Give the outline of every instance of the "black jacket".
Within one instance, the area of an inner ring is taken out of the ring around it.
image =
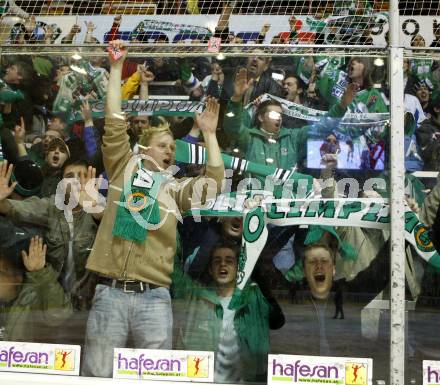
[[[424,162],[424,170],[429,171],[436,171],[440,170],[440,124],[436,123],[433,117],[431,118],[424,121],[422,123],[416,130],[416,137],[417,143],[421,150],[420,154]],[[439,136],[435,137],[437,133]]]

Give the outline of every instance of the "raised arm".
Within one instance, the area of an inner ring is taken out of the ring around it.
[[[6,198],[12,193],[17,183],[18,182],[14,182],[10,187],[9,184],[13,169],[13,165],[11,163],[8,167],[8,163],[5,159],[5,161],[0,161],[0,214],[6,214],[10,211],[11,207]]]
[[[207,165],[213,167],[218,167],[223,166],[223,160],[222,160],[220,148],[217,141],[216,132],[218,124],[218,120],[220,105],[214,98],[208,97],[206,103],[206,107],[202,114],[195,114],[195,120],[202,133],[203,137],[208,153],[208,158]]]
[[[94,39],[93,34],[96,29],[96,27],[92,21],[85,21],[86,29],[86,34],[84,39],[84,43],[86,44],[90,44],[94,43]]]
[[[110,72],[107,93],[105,113],[105,131],[102,139],[103,143],[102,148],[103,159],[105,168],[111,182],[115,175],[119,175],[124,169],[128,161],[132,154],[130,148],[129,139],[126,122],[121,109],[121,80],[123,64],[126,56],[126,50],[122,41],[116,40],[109,43],[109,50]]]
[[[72,44],[77,34],[81,32],[81,27],[78,25],[76,24],[72,26],[72,27],[68,34],[64,37],[62,38],[61,43],[64,44]]]
[[[202,200],[208,193],[209,186],[203,182],[203,177],[211,178],[216,182],[215,189],[215,195],[221,192],[224,176],[224,165],[217,139],[216,134],[220,106],[216,99],[208,97],[206,103],[206,107],[202,114],[195,114],[195,121],[201,130],[208,155],[207,164],[205,175],[200,177],[187,179],[181,185],[175,198],[181,212],[184,212],[191,208],[192,204],[199,204],[194,201],[194,196]],[[201,179],[202,183],[198,183]]]
[[[153,81],[155,77],[153,73],[147,69],[149,68],[141,65],[140,70],[140,80],[139,95],[139,99],[142,100],[148,100],[149,96],[149,83]]]
[[[80,176],[80,183],[81,189],[78,198],[78,204],[82,207],[84,211],[90,213],[95,220],[101,220],[103,216],[106,202],[104,198],[99,194],[99,190],[101,187],[103,182],[103,178],[102,174],[97,180],[96,177],[96,169],[89,165],[86,177],[83,175]],[[93,181],[91,185],[89,181]]]
[[[27,150],[25,144],[25,135],[26,137],[25,125],[23,117],[21,117],[20,120],[20,125],[17,124],[14,129],[14,138],[17,146],[18,156],[19,157],[23,157],[28,155]]]
[[[26,282],[32,284],[30,285],[38,294],[38,300],[42,310],[41,315],[42,319],[50,325],[56,326],[61,323],[72,314],[72,306],[69,294],[65,293],[58,281],[58,275],[53,269],[51,265],[46,264],[46,259],[47,245],[43,243],[43,238],[35,236],[31,239],[28,254],[23,249],[22,254],[23,262],[27,271],[26,274]]]
[[[226,3],[223,8],[216,28],[216,31],[221,32],[229,28],[229,23],[230,17],[236,4],[236,1],[232,1]]]
[[[239,144],[243,151],[245,151],[249,138],[250,119],[243,110],[243,99],[246,92],[252,84],[254,80],[248,78],[247,70],[243,68],[238,71],[234,81],[234,92],[228,105],[223,126],[225,131],[232,140],[238,140]]]
[[[246,92],[251,86],[254,80],[253,78],[248,79],[248,76],[247,69],[243,68],[241,68],[238,72],[235,78],[234,85],[234,92],[232,98],[231,96],[231,101],[236,103],[241,102],[242,104],[244,96]]]
[[[334,117],[338,118],[344,116],[346,112],[348,107],[353,101],[355,97],[359,87],[356,83],[351,83],[347,85],[347,86],[343,94],[339,103],[332,106],[329,111],[328,114],[329,117]]]
[[[120,25],[122,21],[122,16],[120,15],[116,15],[114,18],[113,23],[111,29],[108,34],[108,41],[111,42],[117,40],[119,37],[119,31]]]
[[[122,70],[126,55],[126,50],[121,40],[114,40],[109,43],[109,48],[111,51],[109,55],[110,65],[110,72],[107,92],[106,105],[106,118],[112,118],[121,116],[121,86]]]
[[[98,141],[94,126],[92,110],[89,104],[88,99],[82,100],[81,110],[81,114],[84,122],[83,139],[84,140],[87,157],[89,159],[93,159],[98,152]]]

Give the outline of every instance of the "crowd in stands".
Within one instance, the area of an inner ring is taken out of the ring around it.
[[[223,5],[227,3],[233,4],[239,14],[308,14],[316,12],[322,5],[318,2],[314,2],[279,0],[276,4],[261,0],[252,0],[248,1],[238,0],[233,1],[217,0],[213,1],[201,0],[158,0],[154,1],[148,1],[157,5],[156,10],[157,14],[219,14]],[[29,11],[33,14],[50,14],[56,10],[58,14],[94,14],[114,13],[114,8],[121,10],[120,3],[112,0],[97,0],[92,3],[88,0],[15,0],[14,3],[18,6]],[[381,10],[388,8],[388,1],[377,1],[363,0],[358,3],[361,8],[363,3]],[[342,1],[328,1],[325,7],[329,9],[338,8],[343,4],[354,4],[355,2],[351,0],[344,0]],[[127,8],[141,2],[137,0],[132,0],[125,4]],[[142,8],[138,8],[136,14],[142,12]]]
[[[69,31],[64,31],[55,23],[50,24],[37,19],[41,10],[34,1],[32,6],[23,1],[17,3],[12,0],[5,0],[5,6],[0,9],[1,21],[0,37],[3,42],[18,44],[41,43],[48,44],[59,43],[63,44],[78,43],[92,44],[106,43],[117,38],[138,43],[174,43],[178,42],[207,43],[211,36],[221,37],[222,44],[286,44],[295,45],[299,43],[316,44],[341,44],[370,45],[374,44],[373,35],[381,35],[387,19],[386,7],[378,7],[370,1],[362,1],[342,0],[330,3],[319,3],[315,8],[312,3],[307,6],[307,18],[300,19],[305,12],[294,12],[285,7],[279,12],[273,8],[267,15],[289,15],[289,29],[272,35],[270,22],[259,26],[258,30],[246,31],[229,29],[231,15],[250,14],[242,10],[253,9],[249,1],[242,5],[239,1],[222,1],[217,3],[200,1],[189,1],[179,5],[179,9],[186,9],[186,14],[213,14],[220,15],[214,32],[207,28],[181,24],[181,20],[153,21],[152,16],[145,13],[146,20],[130,30],[120,30],[122,15],[134,15],[123,8],[114,10],[115,12],[104,12],[95,2],[92,8],[87,2],[82,2],[73,14],[81,14],[80,9],[91,11],[83,13],[116,15],[109,31],[103,36],[93,36],[96,28],[92,18],[83,25],[73,24]],[[431,48],[440,46],[438,36],[440,28],[433,19],[433,29],[434,39],[430,44]],[[173,30],[178,34],[171,37],[163,32]],[[413,40],[418,35],[418,26],[411,34]],[[81,34],[81,42],[77,37],[81,32],[85,28],[85,34]],[[254,8],[252,14],[262,14]],[[381,40],[375,45],[384,45]]]
[[[386,13],[376,13],[370,3],[343,1],[337,3],[333,9],[321,4],[313,14],[308,15],[306,19],[299,14],[285,13],[285,15],[293,15],[288,18],[288,28],[284,31],[273,33],[274,27],[268,21],[262,25],[258,22],[258,28],[245,27],[250,30],[230,30],[230,17],[237,14],[237,4],[225,2],[218,5],[219,18],[215,29],[195,25],[181,24],[183,20],[154,20],[154,16],[145,15],[145,20],[141,22],[137,21],[135,26],[121,28],[123,10],[115,16],[107,32],[102,35],[102,30],[97,35],[93,17],[81,24],[72,24],[67,31],[62,29],[54,22],[40,21],[38,13],[25,11],[12,2],[9,8],[5,7],[0,24],[0,37],[2,42],[16,44],[107,44],[110,40],[121,39],[137,44],[148,43],[176,43],[207,44],[212,36],[220,38],[222,44],[284,44],[288,45],[307,44],[334,44],[377,45],[382,46],[386,43],[381,36],[387,17]],[[440,28],[437,22],[433,20],[433,31],[434,39],[427,42],[418,32],[418,26],[411,35],[411,46],[422,46],[438,47]],[[385,41],[389,37],[385,33]],[[376,42],[372,39],[376,34]],[[379,34],[373,32],[379,29]]]
[[[67,14],[71,12],[75,14],[101,14],[105,11],[111,9],[112,0],[95,0],[92,5],[89,0],[15,0],[16,4],[25,9],[31,9],[34,14],[58,11],[57,13],[63,12]],[[318,8],[322,5],[322,1],[311,1],[307,2],[303,0],[298,1],[284,0],[277,1],[276,3],[260,0],[248,0],[250,1],[236,0],[235,4],[240,13],[246,14],[253,13],[276,14],[308,14],[315,13]],[[205,0],[157,0],[151,2],[157,5],[157,13],[162,14],[173,14],[192,13],[199,12],[203,14],[214,13],[219,13],[219,7],[226,1],[222,0],[211,1]],[[431,1],[425,0],[417,2],[407,0],[399,2],[400,13],[403,15],[432,15],[436,9]],[[367,4],[378,11],[384,11],[389,9],[389,0],[363,0],[357,2]],[[343,1],[328,0],[325,5],[329,9],[340,6]],[[344,3],[357,3],[354,1],[348,0]],[[52,10],[47,6],[52,4]],[[132,0],[132,4],[139,1]]]
[[[345,346],[342,352],[333,347],[337,342],[325,330],[330,294],[335,280],[348,291],[386,294],[389,274],[389,230],[323,226],[268,228],[269,236],[249,283],[242,289],[236,287],[237,273],[243,260],[242,240],[243,222],[241,216],[205,217],[199,222],[190,217],[179,223],[177,216],[164,213],[189,210],[196,195],[203,201],[210,187],[203,177],[215,180],[214,196],[220,195],[228,168],[233,191],[246,190],[248,175],[263,182],[269,177],[299,173],[331,181],[315,193],[325,199],[347,195],[335,187],[335,180],[351,177],[363,182],[370,177],[389,179],[389,85],[384,63],[368,57],[306,56],[271,57],[257,51],[250,57],[150,57],[141,53],[127,57],[128,46],[117,36],[121,17],[115,17],[107,57],[11,56],[1,56],[0,102],[1,106],[0,157],[0,324],[6,340],[76,343],[84,346],[83,375],[111,377],[114,347],[207,350],[216,351],[216,382],[265,381],[267,355],[270,350],[269,329],[282,329],[286,318],[273,290],[279,287],[309,288],[308,311],[312,314],[306,350],[298,353],[355,356],[357,346]],[[440,62],[430,59],[405,59],[405,157],[407,171],[438,171],[440,164]],[[425,186],[407,174],[409,202],[424,223],[434,229],[438,226],[439,184],[424,202]],[[423,290],[436,295],[438,274],[431,271],[423,277],[414,273],[408,293],[415,301]],[[382,189],[361,189],[353,198],[389,196],[388,182]],[[15,42],[33,43],[35,26],[23,26]],[[172,301],[187,300],[184,313],[173,327]],[[133,107],[156,101],[163,105],[157,114]],[[233,40],[226,23],[217,26],[217,33],[224,41]],[[89,22],[86,43],[94,43],[93,22]],[[62,42],[71,43],[79,27],[75,25]],[[43,41],[50,42],[56,32],[46,27]],[[416,256],[412,262],[423,270],[427,264]],[[294,40],[294,19],[291,33],[278,39]],[[423,38],[414,37],[413,46],[424,46]],[[352,338],[361,338],[360,329],[354,329]],[[181,104],[174,110],[169,107],[173,100]],[[147,158],[133,162],[139,154]]]
[[[375,18],[381,10],[375,10],[373,4],[369,2],[340,0],[332,4],[320,4],[311,10],[309,3],[306,20],[296,19],[302,14],[291,11],[285,7],[279,9],[280,13],[273,10],[279,8],[280,3],[267,14],[292,15],[289,19],[289,29],[267,39],[266,36],[271,29],[271,25],[267,23],[260,27],[260,31],[233,31],[229,29],[229,22],[231,15],[250,14],[246,10],[252,9],[252,4],[237,1],[227,2],[204,2],[190,1],[181,4],[188,14],[215,14],[219,16],[214,36],[220,37],[223,43],[231,43],[238,44],[247,43],[295,44],[299,42],[311,44],[346,44],[371,45],[373,41],[371,36],[373,29],[381,28],[386,18],[385,13],[380,19]],[[84,26],[73,25],[69,32],[64,31],[56,24],[50,24],[36,19],[39,15],[39,7],[19,3],[9,0],[3,9],[1,36],[3,41],[16,44],[33,43],[41,43],[50,44],[55,42],[65,44],[74,42],[79,43],[75,38]],[[162,33],[160,20],[153,25],[145,25],[139,24],[133,31],[119,31],[122,16],[116,16],[110,31],[102,38],[97,39],[93,34],[95,27],[92,21],[85,23],[86,32],[83,43],[106,43],[116,38],[133,41],[137,43],[168,42],[170,38]],[[184,29],[185,40],[191,39],[193,43],[206,43],[213,32],[205,28],[186,25]],[[94,3],[91,13],[112,14],[103,11]],[[119,15],[123,14],[134,15],[123,8],[112,13]],[[257,11],[258,3],[251,13],[257,15],[263,13]],[[170,20],[162,24],[165,30],[170,30],[168,25]],[[174,27],[179,29],[180,20],[176,18]],[[307,25],[306,32],[300,30]],[[145,13],[147,19],[152,17]],[[62,35],[62,39],[58,39]]]

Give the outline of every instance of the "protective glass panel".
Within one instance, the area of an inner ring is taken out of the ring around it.
[[[309,55],[269,56],[263,50],[250,56],[175,57],[151,56],[114,41],[109,52],[97,49],[95,55],[78,51],[69,55],[3,55],[3,125],[1,135],[3,161],[1,171],[1,270],[2,336],[3,340],[76,344],[83,346],[82,375],[108,377],[113,375],[113,347],[215,351],[215,382],[266,382],[267,354],[282,354],[374,358],[374,379],[387,380],[389,360],[389,194],[390,124],[386,62],[384,56],[364,57],[327,56],[312,50]],[[345,375],[364,376],[369,372],[365,366]],[[133,370],[123,357],[119,361],[121,370]],[[417,188],[408,181],[409,195],[416,197]]]
[[[422,225],[417,225],[414,230],[417,235],[416,247],[407,246],[405,271],[406,275],[406,322],[408,326],[406,345],[406,354],[408,362],[407,375],[408,382],[419,383],[422,377],[422,360],[439,360],[438,350],[434,343],[435,339],[433,326],[438,320],[438,314],[436,310],[437,292],[437,284],[439,275],[437,259],[439,246],[437,242],[437,191],[438,187],[437,182],[438,167],[437,160],[437,114],[439,99],[438,89],[439,67],[435,51],[418,49],[407,53],[404,66],[405,82],[405,122],[411,122],[405,132],[405,166],[407,173],[413,180],[412,184],[421,192],[417,202],[411,202],[411,208],[417,213]],[[433,382],[438,380],[436,367],[432,365],[425,373],[424,381]],[[406,226],[410,229],[414,223],[408,218]],[[427,254],[423,259],[419,257],[421,251]]]

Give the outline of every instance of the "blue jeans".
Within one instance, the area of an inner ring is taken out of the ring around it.
[[[99,284],[96,288],[93,304],[88,317],[84,357],[82,368],[82,376],[112,377],[113,369],[113,348],[125,348],[127,339],[130,331],[136,348],[151,349],[172,349],[172,311],[169,290],[161,287],[153,290],[148,290],[143,293],[124,293],[122,290]]]

